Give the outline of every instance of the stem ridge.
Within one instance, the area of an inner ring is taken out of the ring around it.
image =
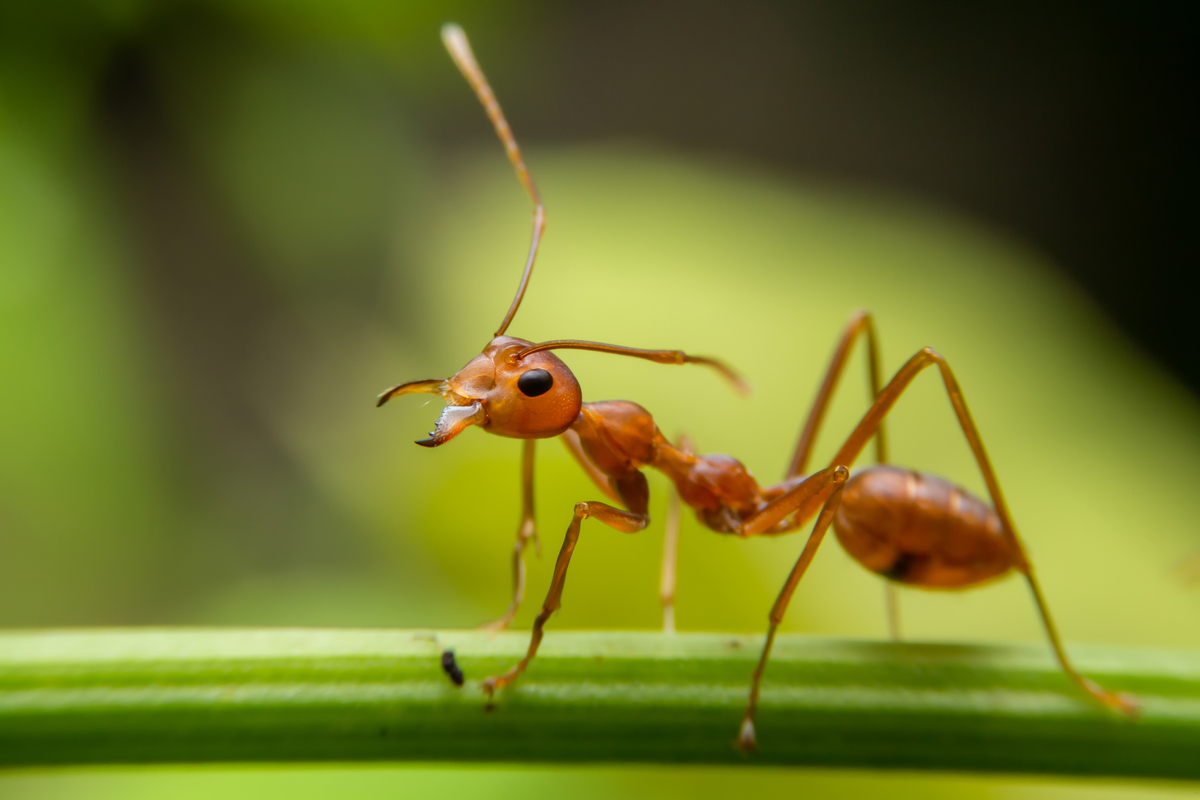
[[[366,761],[740,763],[1189,778],[1200,776],[1200,652],[1071,647],[1083,671],[1138,697],[1145,709],[1136,721],[1105,711],[1076,690],[1043,647],[946,645],[851,641],[781,633],[764,680],[757,729],[761,753],[747,758],[733,747],[762,636],[555,631],[521,680],[496,695],[491,711],[481,681],[524,652],[526,635],[451,631],[277,629],[118,629],[0,633],[0,765],[264,761]],[[458,689],[441,670],[441,652],[451,647],[467,681]]]

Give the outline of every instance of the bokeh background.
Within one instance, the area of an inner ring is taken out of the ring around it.
[[[530,207],[472,94],[442,51],[437,30],[447,18],[463,23],[506,110],[548,205],[549,229],[531,288],[510,332],[531,340],[572,337],[717,355],[736,363],[756,389],[742,400],[709,373],[583,353],[568,356],[588,399],[631,398],[651,409],[666,433],[688,432],[702,450],[736,454],[766,483],[782,472],[840,326],[860,306],[876,313],[888,374],[921,345],[934,344],[956,368],[1067,642],[1200,647],[1200,598],[1178,566],[1200,548],[1200,359],[1195,332],[1195,96],[1182,71],[1187,25],[1174,5],[1116,4],[983,11],[936,3],[615,3],[592,7],[509,0],[493,3],[82,0],[0,8],[0,626],[168,625],[476,626],[504,610],[519,501],[519,444],[472,431],[437,451],[413,447],[440,410],[419,396],[374,409],[375,393],[402,380],[450,375],[481,349],[510,302],[527,246]],[[793,771],[374,769],[107,770],[0,775],[0,797],[313,796],[439,791],[477,796],[758,794],[1118,797],[1174,794],[1173,787]],[[757,630],[802,541],[741,542],[708,533],[688,516],[681,539],[678,620],[681,630]],[[657,628],[661,523],[634,537],[586,530],[555,628]],[[1024,586],[1011,579],[970,594],[901,593],[904,628],[912,639],[1037,641],[1042,635]],[[788,629],[870,638],[884,635],[881,584],[828,544],[792,604]],[[904,399],[889,423],[895,461],[983,488],[938,382],[926,377]],[[539,531],[553,553],[575,502],[595,494],[560,445],[546,441],[537,453]],[[828,457],[865,407],[861,358],[855,357],[817,449]],[[528,628],[552,563],[531,558],[529,601],[517,624]],[[662,520],[666,483],[652,475],[653,513]]]

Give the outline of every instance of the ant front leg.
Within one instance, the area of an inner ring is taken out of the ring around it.
[[[633,511],[625,511],[597,501],[580,502],[575,506],[573,518],[568,528],[556,562],[549,590],[541,610],[535,620],[530,643],[526,655],[507,672],[486,678],[483,685],[484,690],[490,696],[517,678],[526,668],[537,652],[544,634],[544,627],[550,616],[561,607],[561,598],[570,561],[580,534],[581,524],[584,519],[593,518],[616,530],[627,533],[635,533],[645,528],[650,519],[646,511],[648,504],[648,493],[645,476],[637,471],[616,482],[618,492]]]
[[[675,633],[674,601],[676,586],[677,545],[682,513],[681,502],[677,490],[672,486],[669,495],[665,524],[663,552],[660,577],[660,598],[663,609],[663,632],[670,634]],[[619,502],[620,498],[613,489],[608,477],[588,458],[575,431],[569,430],[560,435],[564,445],[595,484],[610,498]],[[680,435],[678,449],[690,454],[694,451],[691,440],[685,435]]]
[[[573,430],[569,429],[559,436],[568,451],[576,460],[583,471],[606,496],[615,502],[621,502],[621,498],[613,488],[608,478],[588,457],[583,449],[579,435]]]
[[[523,442],[522,477],[522,514],[512,557],[513,594],[509,606],[502,617],[482,627],[495,632],[501,631],[511,624],[524,598],[526,572],[523,554],[529,540],[531,539],[540,558],[540,541],[537,536],[534,507],[534,471],[536,440],[528,439]]]
[[[771,609],[767,637],[752,679],[751,691],[737,743],[738,747],[748,751],[756,749],[756,740],[754,724],[762,677],[771,651],[778,626],[782,621],[795,590],[813,559],[836,513],[844,485],[849,477],[849,470],[843,466],[834,466],[814,474],[773,502],[745,523],[743,535],[749,536],[769,531],[780,521],[811,503],[824,501],[819,514],[804,548]]]

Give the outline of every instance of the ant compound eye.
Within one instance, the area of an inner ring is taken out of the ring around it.
[[[528,397],[536,397],[546,393],[553,387],[553,377],[548,371],[540,369],[533,369],[522,374],[519,378],[517,384],[520,391]]]

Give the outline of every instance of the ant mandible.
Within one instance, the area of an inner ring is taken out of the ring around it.
[[[461,28],[450,23],[442,29],[443,43],[481,102],[534,206],[532,241],[516,296],[493,337],[482,352],[451,378],[414,381],[392,387],[379,396],[377,406],[406,393],[436,394],[447,401],[434,430],[418,445],[440,447],[473,424],[492,434],[523,440],[523,509],[513,554],[513,596],[506,613],[490,627],[499,631],[511,622],[523,598],[525,578],[523,553],[530,539],[537,543],[533,503],[533,469],[536,440],[559,437],[602,493],[625,508],[598,501],[577,502],[556,562],[547,596],[535,620],[527,654],[507,672],[487,678],[482,686],[489,695],[515,680],[536,655],[548,618],[559,608],[567,571],[585,519],[593,518],[620,532],[634,533],[648,526],[649,489],[643,468],[654,468],[670,478],[676,492],[669,515],[661,590],[666,630],[673,629],[674,556],[679,499],[695,510],[701,523],[715,532],[745,537],[793,533],[816,515],[811,535],[771,609],[766,640],[752,678],[749,698],[737,744],[747,751],[756,747],[754,723],[760,685],[776,633],[795,590],[831,525],[846,551],[864,567],[892,582],[927,589],[959,589],[978,585],[1014,570],[1025,577],[1059,665],[1079,688],[1107,706],[1131,715],[1138,709],[1131,696],[1110,693],[1074,670],[1066,655],[961,390],[946,360],[929,347],[917,352],[881,390],[873,319],[865,311],[855,314],[841,336],[783,482],[762,488],[741,463],[728,455],[696,455],[685,441],[673,445],[660,431],[649,412],[633,402],[619,400],[583,403],[579,382],[553,350],[580,349],[639,358],[666,364],[700,363],[716,369],[744,394],[746,387],[738,375],[720,361],[675,350],[646,350],[580,340],[558,340],[536,343],[505,335],[526,292],[545,225],[544,207],[511,130]],[[991,506],[942,478],[887,465],[883,420],[918,373],[935,365],[989,492]],[[861,335],[866,338],[872,405],[828,466],[809,475],[804,475],[816,435],[851,349]],[[878,464],[850,477],[849,469],[873,437]],[[889,593],[889,619],[893,636],[899,638],[894,602]]]

